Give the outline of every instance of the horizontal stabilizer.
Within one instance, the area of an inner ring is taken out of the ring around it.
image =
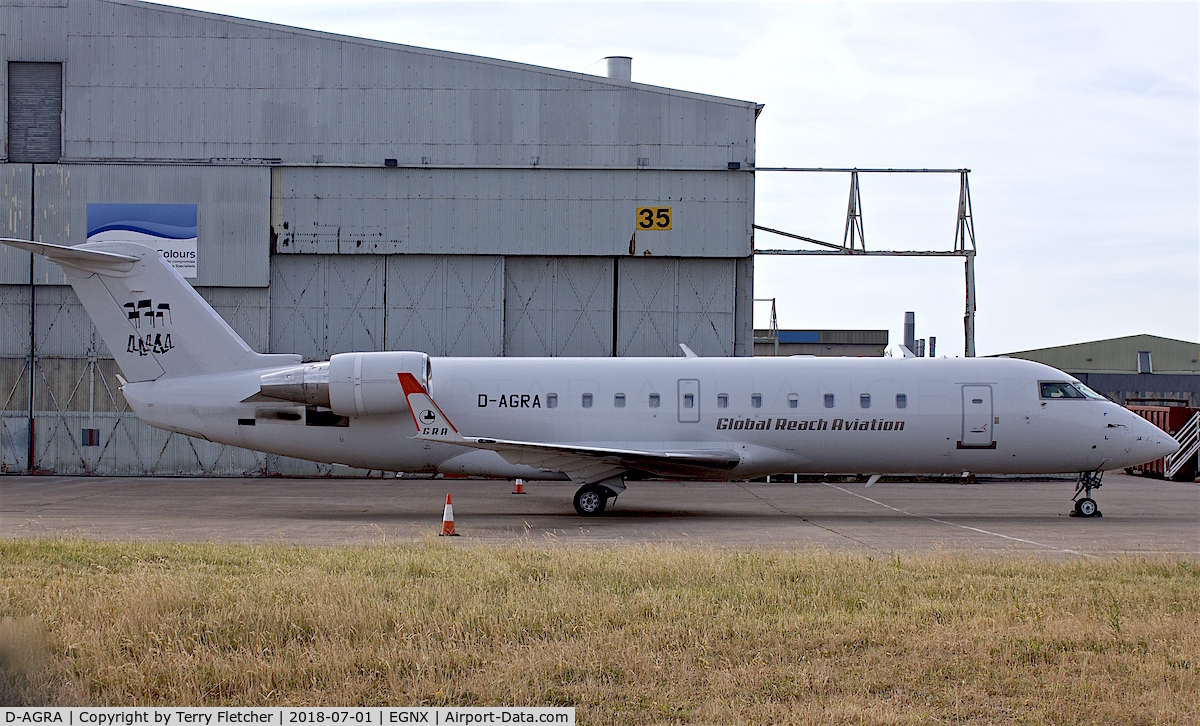
[[[125,272],[131,270],[134,263],[138,262],[140,258],[112,252],[58,245],[54,244],[0,237],[0,242],[9,246],[44,256],[57,263],[70,265],[86,270],[95,268],[106,269],[114,269]]]
[[[68,281],[128,382],[137,383],[165,378],[274,367],[299,363],[299,355],[265,355],[254,352],[187,281],[153,248],[134,242],[105,241],[68,246],[0,237],[0,243],[44,256],[62,267]]]

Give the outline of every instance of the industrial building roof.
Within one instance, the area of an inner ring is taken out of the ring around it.
[[[1138,372],[1138,353],[1148,350],[1151,354],[1151,368],[1153,373],[1179,373],[1200,374],[1200,343],[1190,342],[1143,334],[1067,345],[1007,353],[1008,357],[1019,358],[1040,362],[1071,373],[1127,373]]]

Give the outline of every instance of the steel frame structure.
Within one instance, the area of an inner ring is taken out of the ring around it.
[[[976,246],[968,177],[970,169],[932,169],[760,167],[754,172],[846,173],[850,174],[850,191],[842,244],[836,244],[755,224],[753,229],[815,245],[824,249],[754,249],[754,255],[826,255],[925,257],[964,257],[965,272],[964,356],[975,357],[975,323],[976,301],[974,265]],[[867,250],[862,221],[862,207],[858,177],[860,173],[937,174],[958,174],[960,178],[957,222],[953,250]]]

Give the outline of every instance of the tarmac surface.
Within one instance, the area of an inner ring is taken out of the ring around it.
[[[891,553],[954,553],[986,556],[1035,554],[1064,558],[1143,554],[1200,559],[1200,484],[1171,482],[1109,473],[1095,496],[1104,517],[1091,519],[1069,517],[1074,484],[1071,480],[986,480],[973,483],[884,480],[867,489],[862,482],[634,482],[600,518],[576,516],[571,503],[575,487],[566,483],[525,483],[526,495],[511,495],[512,483],[454,480],[221,478],[217,479],[0,476],[0,538],[75,538],[129,541],[278,543],[341,545],[423,542],[439,533],[445,495],[452,492],[458,543],[523,544],[532,546],[667,543],[743,548],[818,548],[836,552]]]

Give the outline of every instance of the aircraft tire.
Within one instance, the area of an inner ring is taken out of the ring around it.
[[[598,516],[604,513],[610,492],[606,488],[595,485],[589,484],[581,487],[574,496],[574,507],[579,515],[587,517]]]
[[[1095,517],[1098,513],[1098,508],[1095,500],[1088,498],[1084,498],[1077,501],[1076,508],[1077,513],[1083,517]]]

